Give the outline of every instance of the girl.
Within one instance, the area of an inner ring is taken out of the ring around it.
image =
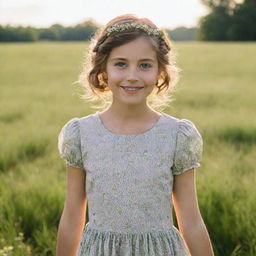
[[[57,242],[57,256],[64,256],[169,256],[213,256],[212,246],[198,207],[195,185],[195,168],[200,166],[203,144],[202,137],[192,122],[186,119],[181,119],[155,111],[149,103],[148,98],[156,105],[161,101],[167,103],[166,93],[161,96],[160,92],[173,86],[177,81],[178,71],[170,54],[172,49],[170,41],[164,32],[159,29],[150,20],[129,14],[115,17],[91,39],[91,67],[86,77],[87,68],[81,75],[81,82],[92,89],[92,95],[111,93],[112,98],[109,107],[102,111],[79,118],[74,118],[66,123],[59,134],[58,147],[61,156],[67,162],[67,191],[65,204],[59,226]],[[173,225],[172,210],[173,205],[177,218],[179,230]],[[89,222],[84,226],[87,200],[89,208]],[[88,77],[88,84],[84,79]]]

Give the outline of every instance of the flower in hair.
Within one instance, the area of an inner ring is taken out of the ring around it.
[[[145,24],[143,24],[134,22],[132,23],[127,23],[114,25],[110,27],[106,30],[106,35],[108,36],[113,33],[124,32],[122,31],[138,29],[145,31],[149,36],[153,36],[160,37],[163,35],[163,31],[157,28],[152,28]]]

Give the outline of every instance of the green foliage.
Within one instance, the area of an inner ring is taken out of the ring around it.
[[[91,20],[87,20],[82,23],[74,26],[65,27],[59,24],[55,24],[47,28],[43,28],[21,27],[23,26],[16,27],[8,26],[10,25],[4,26],[0,26],[0,42],[23,41],[49,40],[54,41],[72,41],[89,40],[98,28],[100,26]]]
[[[183,41],[196,40],[197,34],[197,30],[199,30],[195,27],[190,28],[184,27],[178,27],[175,29],[171,30],[167,30],[169,36],[172,40],[179,41]]]
[[[232,20],[230,15],[227,13],[227,9],[224,7],[219,6],[221,7],[216,7],[213,12],[206,16],[201,18],[200,23],[200,28],[198,36],[199,41],[200,40],[205,40],[214,41],[212,40],[219,41],[224,41],[229,40],[229,32],[228,32],[231,25]]]
[[[222,7],[223,8],[228,9],[234,7],[234,6],[236,2],[233,0],[201,0],[202,3],[210,8],[214,10],[216,8]]]
[[[239,144],[244,144],[247,146],[256,144],[256,129],[248,129],[246,130],[240,127],[228,127],[230,128],[225,128],[224,130],[219,132],[219,137],[222,139],[232,143]]]
[[[33,41],[37,40],[44,41],[42,40],[49,41],[79,41],[90,40],[91,38],[99,27],[99,25],[94,22],[90,20],[88,20],[82,23],[72,26],[65,27],[59,24],[55,24],[47,28],[36,28],[29,30],[33,35],[24,39],[25,37],[24,32],[24,28],[22,27],[17,28],[8,26],[4,27],[5,26],[0,26],[0,42],[19,41]],[[173,30],[165,29],[170,36],[172,40],[183,41],[194,40],[196,39],[197,27],[190,28],[182,27],[178,27]]]
[[[35,256],[54,255],[57,235],[57,229],[64,203],[65,187],[65,164],[57,152],[57,136],[61,128],[70,118],[84,116],[92,112],[89,104],[78,99],[79,88],[71,85],[77,80],[86,46],[82,43],[41,43],[31,44],[0,44],[1,66],[0,74],[1,82],[0,106],[2,111],[0,117],[0,163],[5,166],[0,174],[0,255]],[[256,61],[254,57],[256,43],[233,43],[187,42],[174,44],[179,54],[177,64],[182,70],[175,101],[165,112],[173,116],[192,120],[202,134],[204,141],[204,150],[201,166],[197,171],[197,187],[200,210],[213,244],[216,256],[256,256],[255,221],[256,215],[255,190],[255,158],[256,148],[255,143],[256,123],[255,114],[256,104],[254,96],[256,92],[255,84],[256,76],[255,71]]]
[[[47,145],[48,143],[47,139],[41,137],[36,140],[38,141],[31,141],[31,139],[27,139],[27,141],[20,144],[21,145],[16,144],[13,149],[9,152],[0,153],[0,172],[3,171],[8,171],[8,169],[12,168],[23,162],[30,161],[45,154],[47,149]]]
[[[60,39],[60,35],[57,30],[56,30],[52,28],[41,28],[43,29],[38,29],[39,36],[39,40],[50,40],[55,41],[53,40],[58,40]]]
[[[31,27],[20,27],[22,26],[17,27],[13,27],[9,25],[5,26],[1,26],[0,24],[0,42],[3,41],[11,41],[15,42],[22,41],[35,41],[38,39],[36,29]]]
[[[256,2],[253,0],[245,0],[240,4],[233,0],[201,0],[202,3],[210,8],[210,13],[205,16],[200,18],[199,25],[200,27],[198,35],[198,40],[217,41],[256,41],[256,30],[255,26],[256,18]]]
[[[244,0],[244,4],[240,4],[235,7],[232,21],[233,23],[230,30],[230,36],[232,40],[239,40],[243,41],[250,40],[256,40],[256,32],[255,25],[254,25],[256,21],[256,2],[254,1],[248,0]]]

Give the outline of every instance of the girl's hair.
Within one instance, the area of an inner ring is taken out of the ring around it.
[[[97,31],[91,39],[89,46],[89,51],[86,55],[81,74],[79,76],[78,82],[83,86],[84,94],[80,97],[88,101],[99,102],[98,106],[94,105],[93,107],[98,109],[104,108],[111,103],[111,91],[103,75],[108,57],[112,49],[127,43],[142,36],[148,38],[156,52],[159,70],[162,72],[156,85],[157,93],[151,93],[148,97],[148,102],[151,107],[160,110],[160,111],[172,101],[170,92],[174,91],[174,88],[179,79],[178,73],[181,69],[175,66],[175,55],[172,43],[165,32],[162,29],[162,36],[151,36],[141,29],[130,29],[113,33],[107,36],[107,30],[114,25],[118,25],[126,23],[138,23],[142,25],[145,24],[150,28],[157,29],[157,26],[153,22],[146,18],[140,18],[133,14],[124,14],[113,19]]]

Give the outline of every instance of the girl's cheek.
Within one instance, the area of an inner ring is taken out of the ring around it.
[[[153,81],[153,84],[156,80],[157,82],[157,75],[153,74],[151,75],[144,76],[144,78],[143,79],[145,83],[152,84]]]
[[[117,71],[112,71],[109,75],[109,79],[114,81],[118,81],[123,79],[123,77],[124,77],[122,73]]]

